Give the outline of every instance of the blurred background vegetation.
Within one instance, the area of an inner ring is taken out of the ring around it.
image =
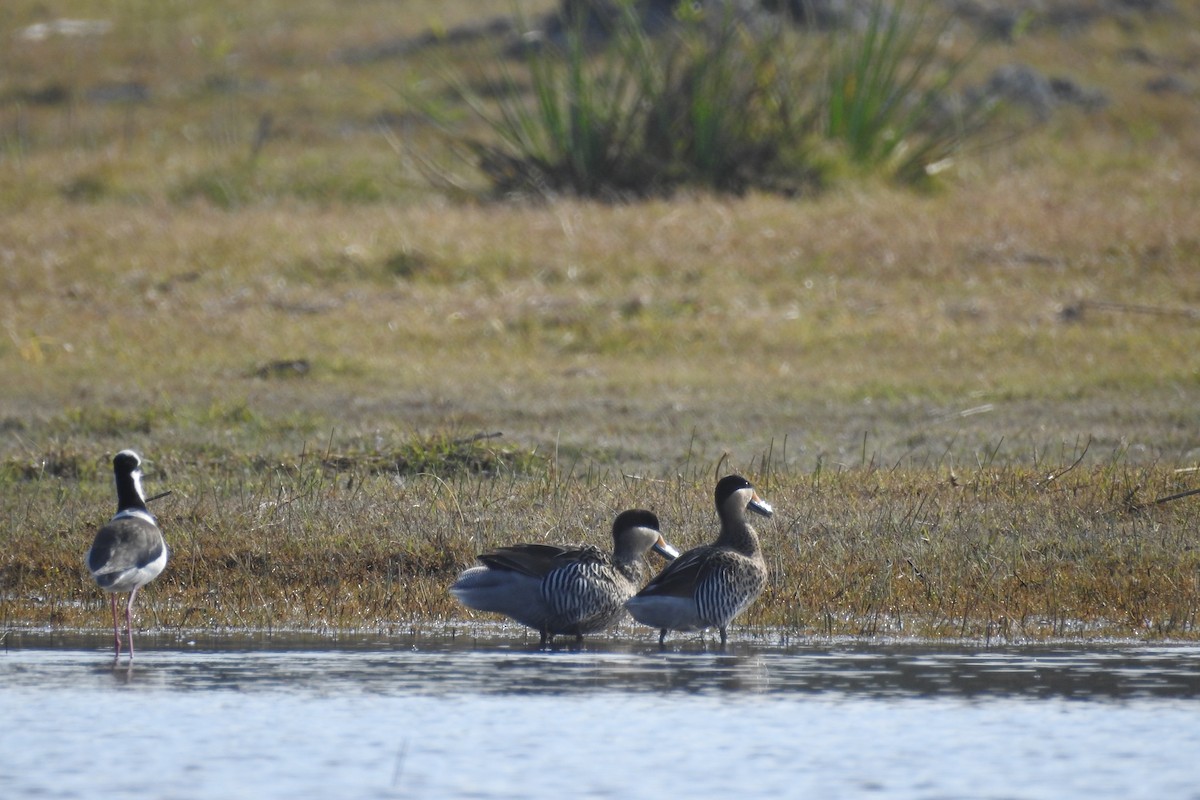
[[[1194,631],[1196,593],[1194,497],[1139,509],[1142,503],[1190,490],[1200,452],[1195,416],[1200,396],[1200,183],[1200,25],[1192,4],[1119,0],[757,3],[449,2],[9,2],[0,7],[0,475],[6,505],[5,620],[74,619],[61,604],[83,591],[77,557],[110,508],[110,454],[134,446],[148,457],[154,482],[175,491],[157,507],[185,572],[171,572],[174,624],[189,624],[217,591],[252,593],[279,553],[368,553],[361,582],[393,618],[409,613],[397,585],[425,593],[413,608],[449,614],[439,587],[479,547],[515,539],[601,539],[619,507],[658,502],[687,545],[706,538],[712,474],[736,468],[760,480],[789,512],[776,583],[757,621],[785,623],[851,632],[921,607],[936,634],[993,629],[1063,632],[1079,617],[1120,618],[1122,631]],[[276,604],[273,619],[301,625],[324,605],[296,571]],[[348,604],[356,591],[333,571],[320,584]],[[330,624],[359,624],[373,613],[365,599]]]

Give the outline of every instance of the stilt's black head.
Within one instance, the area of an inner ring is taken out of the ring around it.
[[[114,470],[117,475],[126,474],[130,474],[135,471],[139,470],[141,463],[140,457],[133,450],[123,450],[115,455],[113,460]]]
[[[141,459],[133,450],[123,450],[114,456],[113,463],[118,502],[118,512],[130,509],[146,509],[145,499],[141,483],[142,475],[140,469]]]

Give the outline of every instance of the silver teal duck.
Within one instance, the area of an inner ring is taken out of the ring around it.
[[[157,521],[147,508],[142,486],[141,459],[133,450],[123,450],[114,457],[113,462],[118,508],[116,515],[99,529],[85,558],[86,566],[100,588],[110,595],[115,647],[115,658],[119,658],[122,646],[117,609],[117,594],[128,592],[125,614],[129,659],[134,657],[132,611],[138,590],[153,580],[163,571],[168,559],[168,550]]]
[[[757,599],[767,584],[767,570],[757,535],[746,519],[747,509],[768,517],[773,513],[771,506],[760,498],[751,483],[742,476],[733,475],[720,479],[715,488],[715,503],[720,522],[720,533],[714,543],[688,550],[670,563],[647,585],[625,604],[634,619],[643,624],[660,629],[660,644],[664,643],[668,631],[692,631],[715,627],[719,629],[722,646],[727,643],[727,626]]]
[[[661,535],[657,515],[640,509],[620,512],[612,525],[613,549],[611,556],[595,546],[564,547],[529,543],[499,548],[479,556],[480,565],[465,570],[448,590],[465,606],[480,611],[499,613],[539,632],[543,647],[557,635],[573,635],[581,642],[583,635],[605,630],[625,615],[625,601],[632,597],[645,579],[644,558],[651,549],[669,559],[679,554]]]

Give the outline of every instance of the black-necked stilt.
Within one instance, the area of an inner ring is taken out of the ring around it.
[[[449,590],[461,602],[472,609],[503,614],[540,633],[542,647],[556,635],[575,635],[579,641],[583,635],[608,628],[626,614],[624,604],[636,591],[644,578],[644,556],[652,549],[669,559],[679,553],[661,537],[658,518],[648,510],[629,510],[617,515],[612,530],[614,546],[611,556],[593,546],[564,547],[542,544],[518,544],[479,555],[481,565],[465,570]]]
[[[727,642],[727,625],[757,599],[767,584],[767,570],[756,533],[746,520],[746,509],[770,517],[773,509],[758,496],[751,483],[741,476],[732,475],[719,480],[715,490],[715,502],[721,525],[720,534],[714,543],[687,551],[673,561],[626,604],[631,615],[640,623],[660,629],[660,645],[664,642],[668,630],[689,631],[715,627],[719,628],[722,646]]]
[[[115,646],[115,657],[119,658],[121,647],[116,594],[129,592],[125,612],[130,660],[134,656],[132,610],[138,590],[159,575],[167,563],[168,550],[156,519],[147,508],[141,484],[140,457],[131,450],[123,450],[114,457],[113,464],[118,504],[117,514],[99,529],[86,556],[86,565],[100,588],[110,594]]]

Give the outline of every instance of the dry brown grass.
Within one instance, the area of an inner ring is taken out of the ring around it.
[[[520,207],[449,200],[424,187],[372,121],[407,111],[404,90],[437,78],[446,54],[350,65],[336,53],[469,18],[482,4],[339,4],[300,3],[241,12],[227,4],[139,4],[105,38],[0,47],[0,437],[3,549],[0,613],[6,625],[102,626],[101,600],[79,564],[95,526],[111,512],[108,458],[133,445],[153,461],[149,482],[175,491],[156,505],[175,553],[170,569],[147,592],[142,621],[169,627],[371,627],[458,616],[443,587],[480,547],[522,539],[601,540],[614,511],[633,504],[654,507],[685,547],[709,536],[711,467],[722,457],[759,478],[782,514],[764,528],[777,579],[745,623],[805,632],[1041,636],[1091,634],[1194,636],[1197,574],[1194,497],[1133,514],[1119,511],[1132,487],[1142,500],[1192,487],[1200,451],[1194,416],[1200,394],[1200,183],[1200,109],[1191,96],[1145,92],[1144,82],[1167,69],[1196,85],[1197,47],[1180,19],[1095,24],[1067,39],[1042,33],[985,49],[975,69],[1021,60],[1110,92],[1111,105],[1091,114],[1071,110],[1003,145],[964,155],[938,192],[917,195],[856,178],[813,200],[693,196],[624,206],[575,201]],[[516,468],[487,477],[434,461],[434,477],[398,477],[372,469],[414,441],[495,432]],[[128,107],[87,101],[97,83],[145,81],[151,100]],[[0,14],[3,36],[46,18],[41,4],[12,2]],[[256,126],[270,112],[273,134],[252,158]],[[434,142],[429,126],[397,127],[412,144]],[[72,2],[62,16],[94,17],[110,10]],[[221,208],[206,190],[231,186],[236,202]],[[40,103],[37,92],[57,86],[72,100]],[[1060,481],[1045,482],[1086,448],[1081,464]],[[307,371],[271,367],[300,359]],[[348,458],[323,466],[326,451]]]
[[[1190,485],[1189,476],[1160,466],[1087,468],[1044,464],[1040,470],[1005,468],[929,471],[860,469],[802,474],[773,472],[756,478],[760,491],[776,505],[777,517],[758,525],[773,576],[769,589],[738,625],[769,637],[832,635],[1028,639],[1091,637],[1195,638],[1200,607],[1200,552],[1196,549],[1195,498],[1152,504]],[[519,540],[605,543],[611,518],[621,508],[640,506],[657,510],[669,539],[684,549],[711,539],[716,526],[707,467],[686,478],[651,480],[610,473],[447,476],[381,474],[345,458],[333,470],[314,457],[272,468],[158,464],[150,484],[169,473],[173,494],[155,504],[171,547],[171,566],[142,596],[141,624],[163,630],[226,629],[377,630],[461,627],[471,615],[452,601],[445,588],[481,549]],[[0,616],[8,627],[90,627],[104,624],[104,599],[83,571],[80,555],[96,525],[107,515],[104,481],[41,479],[7,492],[4,510],[14,527],[1,573],[5,587]],[[646,634],[630,624],[622,635]]]
[[[952,456],[970,461],[1004,437],[1006,461],[1091,434],[1101,455],[1136,446],[1152,457],[1195,460],[1197,446],[1189,419],[1199,380],[1197,325],[1187,313],[1200,303],[1193,280],[1197,202],[1191,190],[1127,189],[1119,205],[1104,191],[1080,197],[1020,174],[926,199],[886,191],[848,192],[807,208],[765,196],[733,202],[704,198],[626,208],[562,203],[550,209],[412,207],[365,209],[352,215],[269,209],[228,214],[202,209],[49,209],[0,220],[0,235],[20,249],[4,279],[6,405],[36,441],[48,416],[111,405],[135,413],[160,408],[168,429],[193,427],[203,440],[225,413],[235,438],[245,438],[247,417],[299,434],[284,449],[294,453],[309,435],[425,430],[449,424],[499,431],[532,447],[645,465],[731,451],[752,455],[788,437],[791,454],[809,466],[817,456],[856,460],[864,433],[884,461]],[[263,364],[306,358],[311,371],[291,381],[257,377]],[[1077,304],[1119,303],[1116,310]],[[415,275],[396,278],[396,263]],[[1155,213],[1128,214],[1143,204]]]

